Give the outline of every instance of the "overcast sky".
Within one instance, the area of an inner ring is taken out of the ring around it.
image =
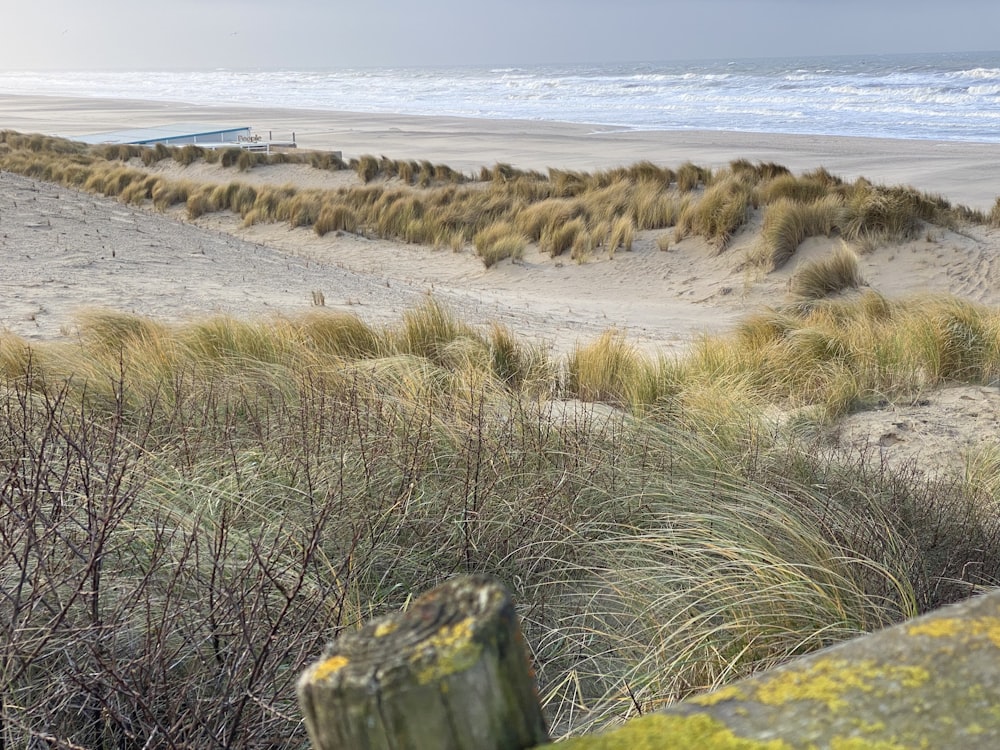
[[[556,62],[662,61],[676,59],[983,50],[1000,48],[1000,2],[994,0],[562,0],[249,0],[2,0],[4,31],[0,51],[0,69],[72,68],[76,69],[261,68],[310,68],[473,64],[508,65]]]

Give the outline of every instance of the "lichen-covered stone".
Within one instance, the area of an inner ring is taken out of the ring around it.
[[[940,749],[956,750],[1000,747],[1000,596],[998,592],[958,604],[888,630],[834,647],[749,679],[634,720],[615,730],[562,742],[557,750],[618,750],[624,748],[675,750],[702,748],[877,750]]]

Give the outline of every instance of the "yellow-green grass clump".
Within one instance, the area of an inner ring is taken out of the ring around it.
[[[723,357],[721,368],[742,370],[753,378],[757,391],[768,400],[789,400],[793,405],[822,404],[829,416],[836,416],[864,401],[885,398],[913,398],[923,390],[950,381],[989,382],[1000,373],[1000,315],[994,310],[950,297],[918,297],[892,302],[869,290],[855,300],[818,301],[806,308],[750,317],[738,327],[733,352]]]
[[[660,382],[657,363],[637,350],[620,332],[609,330],[596,340],[588,344],[574,348],[567,360],[567,389],[571,395],[585,401],[601,401],[615,405],[639,408],[656,403],[660,395],[658,386]]]
[[[864,283],[860,268],[858,256],[846,245],[841,244],[829,257],[813,261],[796,270],[789,283],[790,292],[800,297],[815,300],[847,289],[856,288]]]
[[[835,195],[829,195],[810,202],[802,202],[782,197],[766,207],[760,237],[748,253],[747,261],[752,266],[768,272],[778,269],[788,261],[806,238],[814,236],[830,236],[841,223],[844,212],[842,199]]]
[[[502,260],[509,259],[518,260],[522,258],[527,244],[526,238],[509,222],[501,221],[485,228],[477,233],[474,238],[476,254],[480,257],[487,268],[491,267]]]
[[[752,188],[742,180],[730,178],[719,180],[706,189],[704,194],[699,200],[690,202],[681,210],[675,231],[675,240],[680,241],[690,234],[696,234],[704,237],[714,244],[719,251],[725,250],[735,234],[748,220],[752,204]]]

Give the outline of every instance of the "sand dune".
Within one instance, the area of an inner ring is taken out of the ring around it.
[[[210,214],[190,223],[179,209],[166,215],[5,173],[0,178],[0,245],[6,257],[1,310],[5,329],[29,338],[48,338],[69,333],[75,312],[88,306],[107,306],[172,320],[218,312],[246,317],[302,311],[312,306],[317,291],[331,308],[349,310],[374,323],[394,320],[424,293],[432,293],[471,321],[498,320],[561,351],[612,326],[650,349],[674,350],[699,333],[723,330],[752,309],[786,301],[788,280],[801,264],[830,252],[838,239],[810,238],[781,270],[762,278],[750,278],[741,267],[742,252],[756,239],[752,228],[742,232],[724,254],[695,237],[661,252],[656,245],[657,231],[640,233],[632,252],[618,252],[613,260],[600,253],[581,264],[529,250],[523,261],[486,269],[474,255],[343,234],[319,237],[307,229],[292,230],[282,223],[246,227],[232,214]],[[890,296],[927,292],[951,293],[989,304],[1000,304],[1000,264],[996,263],[997,231],[974,226],[960,233],[934,227],[916,239],[879,248],[862,257],[863,276],[871,287]],[[276,184],[338,184],[357,179],[352,173],[328,174],[307,167],[259,167],[239,179]],[[170,176],[224,182],[234,174],[213,165],[196,164],[186,168],[169,166]]]
[[[838,239],[808,239],[785,267],[760,279],[746,275],[739,258],[755,234],[745,230],[723,254],[696,237],[658,251],[655,232],[640,233],[632,253],[619,251],[613,260],[599,254],[581,264],[529,250],[523,261],[486,269],[473,255],[342,234],[323,237],[277,224],[243,228],[236,216],[214,214],[190,222],[178,211],[166,214],[0,172],[0,246],[5,262],[0,280],[0,328],[31,340],[72,336],[74,316],[88,306],[108,307],[175,321],[219,312],[244,317],[291,314],[307,310],[322,296],[328,308],[350,311],[373,323],[389,322],[430,292],[471,322],[498,321],[561,352],[614,326],[649,351],[681,351],[694,335],[726,329],[747,312],[786,301],[788,280],[800,264],[829,252]],[[347,156],[371,153],[444,162],[467,171],[502,160],[527,168],[555,167],[593,169],[648,159],[674,167],[688,160],[715,167],[737,157],[778,162],[798,171],[824,166],[836,174],[911,185],[978,208],[989,209],[1000,189],[991,179],[1000,166],[1000,145],[890,141],[741,134],[598,132],[585,126],[198,107],[0,96],[0,126],[27,131],[74,134],[120,126],[185,120],[248,121],[259,129],[294,130],[301,145],[342,149]],[[861,258],[866,284],[888,296],[930,292],[955,294],[984,304],[1000,305],[1000,232],[984,227],[967,227],[958,232],[930,226],[919,238],[879,248]],[[954,446],[996,441],[996,388],[975,388],[931,395],[919,405],[889,405],[881,412],[853,416],[834,437],[849,446],[908,459],[932,454],[957,472],[968,454]],[[356,176],[283,165],[253,169],[240,180],[330,188],[353,184]],[[171,164],[158,167],[174,177],[223,182],[233,174],[203,163],[184,168]]]

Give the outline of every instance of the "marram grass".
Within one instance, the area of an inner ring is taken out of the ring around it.
[[[158,732],[179,743],[208,744],[220,731],[249,748],[304,742],[294,703],[294,678],[331,636],[406,603],[412,594],[459,572],[489,573],[512,588],[532,651],[546,712],[557,736],[600,727],[869,630],[1000,581],[1000,544],[991,519],[966,500],[988,490],[986,453],[957,485],[929,484],[808,443],[762,418],[768,408],[828,400],[832,372],[855,379],[855,392],[904,396],[936,379],[983,379],[997,375],[997,313],[948,298],[890,301],[868,292],[863,297],[769,313],[727,337],[706,338],[689,356],[671,359],[646,355],[613,331],[559,361],[498,325],[482,331],[431,300],[384,329],[320,309],[303,316],[256,321],[210,318],[176,326],[98,310],[81,319],[75,343],[38,343],[0,335],[0,540],[0,566],[31,584],[17,589],[4,648],[14,665],[31,656],[45,669],[0,672],[4,726],[18,744],[37,730],[81,746],[102,746]],[[102,721],[52,707],[80,701],[77,685],[101,683],[91,700]],[[88,639],[97,623],[105,634],[97,660]],[[58,601],[66,617],[49,616]]]
[[[757,211],[765,210],[765,233],[750,262],[765,270],[780,266],[808,235],[837,233],[863,249],[911,235],[924,222],[955,228],[964,222],[987,222],[991,217],[910,188],[877,186],[861,178],[849,184],[821,169],[796,177],[780,165],[739,160],[716,172],[687,162],[674,170],[647,162],[592,173],[550,169],[547,175],[500,164],[481,169],[478,182],[444,165],[363,155],[347,164],[333,153],[255,154],[234,149],[214,151],[191,145],[179,148],[97,147],[1,131],[0,167],[17,173],[107,195],[137,206],[148,200],[161,212],[183,203],[192,220],[211,212],[233,211],[248,225],[282,221],[293,227],[312,227],[321,236],[333,231],[346,231],[403,242],[463,249],[471,243],[486,266],[520,254],[518,236],[554,257],[567,252],[580,262],[603,246],[612,257],[617,249],[630,247],[638,232],[674,227],[674,241],[701,235],[719,250],[725,250]],[[291,185],[246,185],[236,181],[222,186],[150,175],[145,169],[170,156],[184,166],[201,160],[244,171],[266,164],[294,163],[335,170],[353,168],[358,184],[335,190],[299,189]],[[515,227],[501,243],[476,244],[475,238],[498,224]]]
[[[795,272],[789,283],[789,289],[793,294],[806,299],[818,299],[831,294],[858,287],[864,283],[860,268],[859,258],[850,248],[842,244],[828,257],[807,263]]]
[[[835,195],[823,197],[806,203],[782,197],[766,207],[760,236],[756,244],[748,253],[747,261],[752,266],[768,272],[781,268],[794,254],[800,245],[806,238],[814,236],[830,236],[842,222],[841,218],[844,213],[841,197]]]

